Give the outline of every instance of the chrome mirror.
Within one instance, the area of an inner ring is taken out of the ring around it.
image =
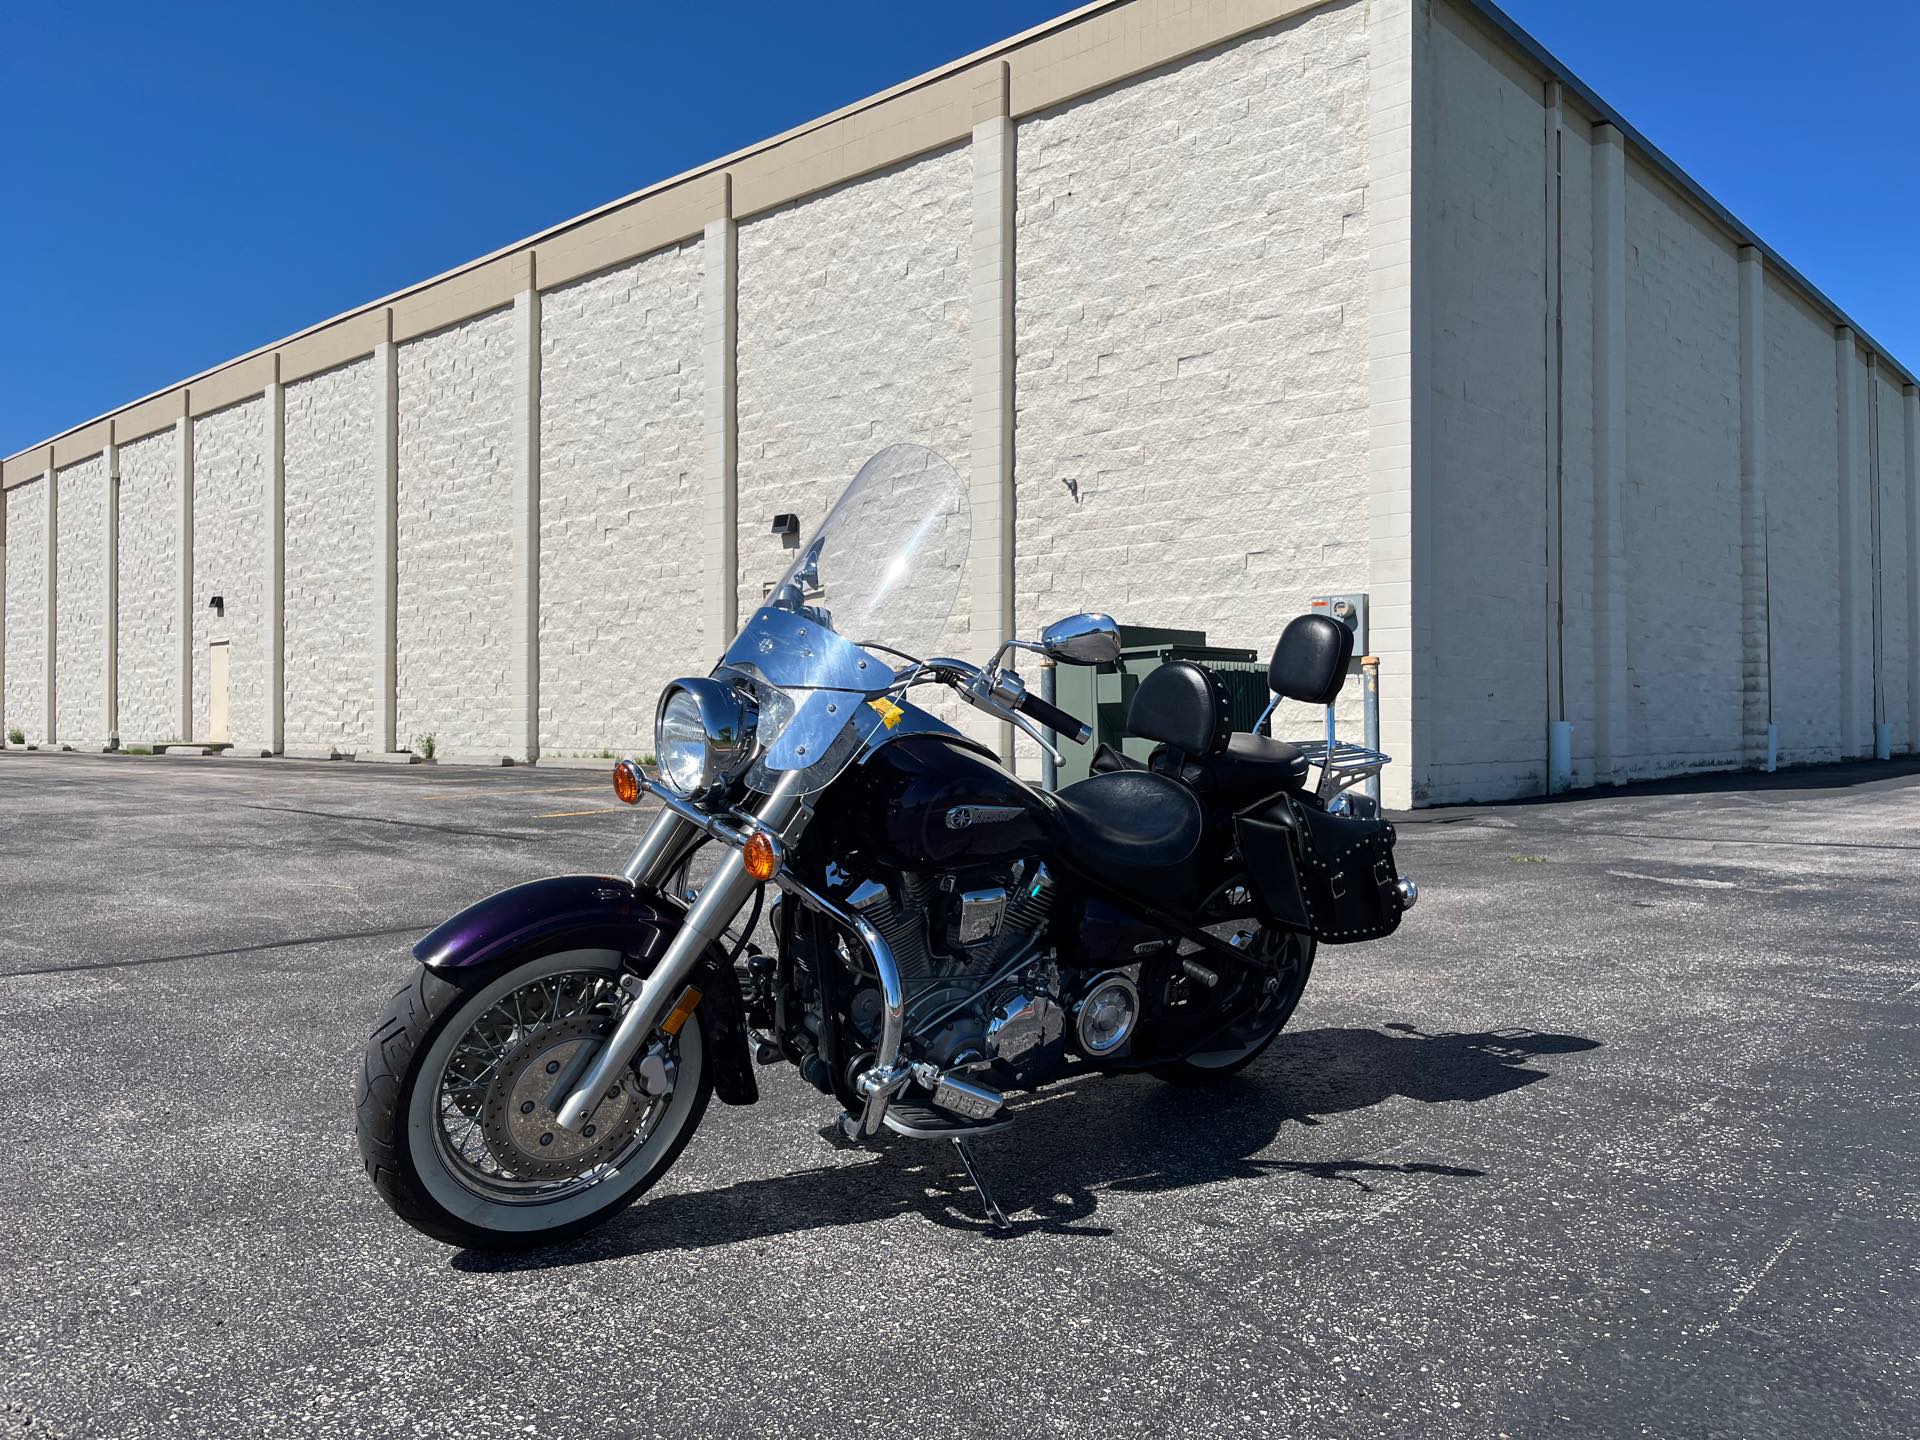
[[[1111,664],[1118,660],[1121,647],[1119,628],[1110,616],[1098,613],[1084,613],[1066,617],[1047,627],[1041,635],[1040,648],[1048,658],[1057,662],[1081,665]]]

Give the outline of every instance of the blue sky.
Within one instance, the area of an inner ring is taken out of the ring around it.
[[[173,381],[1071,9],[1057,0],[877,0],[686,7],[627,0],[441,3],[20,3],[0,9],[0,450],[7,453]],[[1912,368],[1920,369],[1920,180],[1913,135],[1920,7],[1906,1],[1808,8],[1798,0],[1612,0],[1605,5],[1509,0],[1510,13]]]

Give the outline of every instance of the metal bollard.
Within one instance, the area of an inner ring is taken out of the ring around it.
[[[1367,749],[1378,752],[1380,747],[1379,680],[1379,658],[1373,655],[1364,655],[1361,660],[1364,730],[1364,742]],[[1380,775],[1376,769],[1364,783],[1365,792],[1377,808],[1381,797]]]

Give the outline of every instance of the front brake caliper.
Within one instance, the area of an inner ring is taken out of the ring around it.
[[[677,1063],[668,1051],[667,1042],[662,1041],[654,1044],[637,1060],[632,1068],[641,1091],[652,1099],[672,1094],[677,1072]]]

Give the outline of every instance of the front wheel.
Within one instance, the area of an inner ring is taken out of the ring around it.
[[[1259,1001],[1250,1014],[1210,1041],[1208,1049],[1187,1055],[1184,1059],[1154,1069],[1155,1076],[1175,1084],[1201,1086],[1217,1084],[1251,1065],[1271,1044],[1294,1013],[1309,979],[1316,948],[1313,938],[1296,933],[1263,928],[1246,937],[1245,943],[1273,959],[1276,972],[1265,981]]]
[[[446,977],[424,967],[391,1001],[370,1039],[356,1089],[359,1143],[367,1172],[390,1207],[414,1228],[443,1241],[482,1249],[513,1249],[558,1241],[579,1234],[637,1198],[669,1169],[699,1123],[713,1089],[699,1013],[696,1008],[676,1036],[643,1051],[576,1135],[553,1124],[559,1086],[582,1073],[582,1047],[595,1051],[614,1030],[621,1006],[621,958],[613,951],[576,949],[516,955],[478,975]]]

